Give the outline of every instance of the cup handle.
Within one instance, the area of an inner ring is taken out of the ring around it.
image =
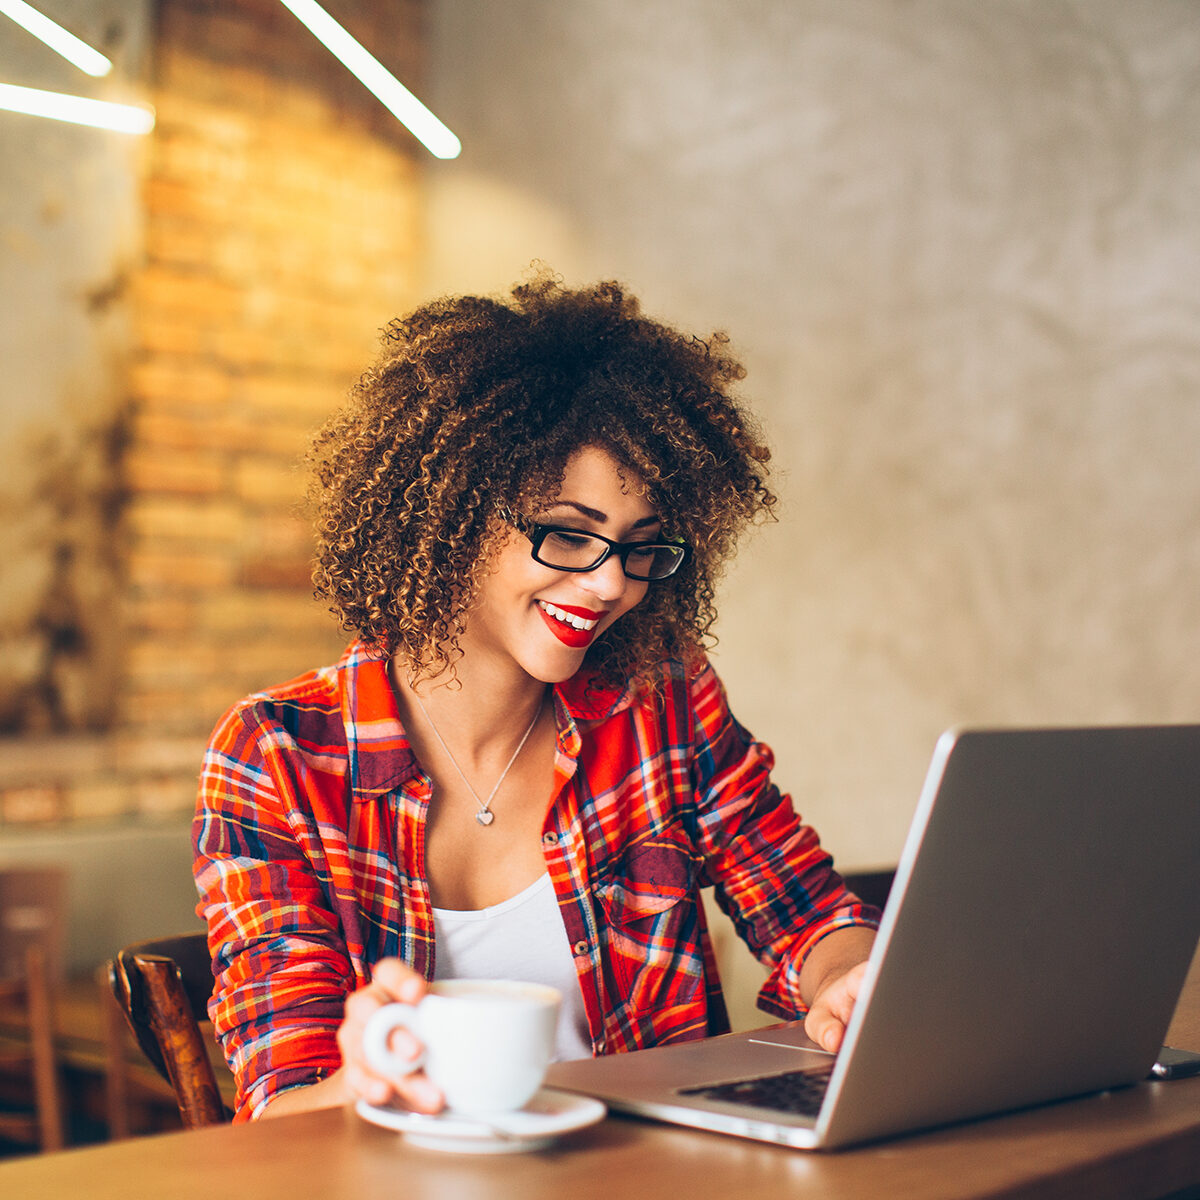
[[[377,1010],[367,1021],[363,1035],[363,1052],[372,1068],[385,1075],[399,1076],[414,1073],[423,1066],[425,1056],[424,1050],[414,1059],[399,1057],[389,1048],[389,1039],[394,1030],[401,1027],[409,1029],[419,1036],[419,1019],[418,1006],[400,1003],[390,1003]]]

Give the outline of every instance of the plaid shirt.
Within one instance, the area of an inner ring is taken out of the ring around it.
[[[554,689],[557,742],[553,791],[542,834],[544,856],[574,956],[595,1054],[611,1053],[724,1032],[728,1022],[698,889],[710,884],[749,947],[770,969],[758,1006],[783,1018],[804,1013],[797,980],[806,954],[820,938],[842,925],[873,924],[875,915],[846,891],[814,834],[770,781],[771,751],[736,724],[715,671],[704,662],[691,672],[666,663],[661,696],[587,691],[579,677]],[[432,787],[407,742],[383,662],[355,643],[338,663],[244,700],[218,723],[206,756],[194,829],[199,914],[207,921],[216,982],[209,1012],[237,1080],[239,1120],[251,1119],[278,1091],[314,1082],[341,1065],[335,1036],[347,994],[369,981],[372,963],[396,955],[431,979],[435,952],[431,900],[423,869],[423,831]]]

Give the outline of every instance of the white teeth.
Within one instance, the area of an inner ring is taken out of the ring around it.
[[[588,631],[594,628],[598,623],[598,619],[587,619],[559,608],[547,602],[539,601],[540,607],[549,615],[558,620],[568,624],[579,631]]]

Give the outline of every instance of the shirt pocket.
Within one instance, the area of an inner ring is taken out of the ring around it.
[[[700,858],[681,829],[670,828],[642,839],[628,847],[593,888],[601,919],[605,966],[614,1007],[626,1007],[645,1012],[685,1002],[704,981],[696,882]]]

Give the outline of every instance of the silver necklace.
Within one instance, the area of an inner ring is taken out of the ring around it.
[[[540,702],[528,727],[485,801],[481,799],[478,793],[467,778],[433,721],[420,698],[414,691],[413,695],[435,737],[468,790],[479,806],[474,818],[478,824],[485,827],[493,823],[495,818],[490,806],[500,787],[532,733],[544,704]]]

